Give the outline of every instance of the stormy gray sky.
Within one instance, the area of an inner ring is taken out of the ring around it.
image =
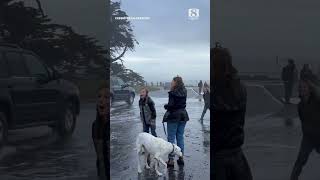
[[[122,9],[130,16],[136,17],[143,16],[150,17],[150,20],[131,20],[136,38],[139,42],[134,52],[129,52],[124,56],[125,65],[129,68],[134,70],[144,76],[146,81],[170,81],[173,76],[180,75],[186,80],[209,80],[210,68],[210,54],[209,50],[210,44],[210,12],[209,0],[190,0],[182,2],[178,0],[122,0]],[[196,8],[200,9],[200,19],[192,21],[188,19],[188,8]]]
[[[101,43],[106,44],[106,38],[107,26],[106,24],[107,20],[106,15],[107,1],[99,0],[41,0],[42,4],[45,14],[49,16],[55,23],[67,25],[73,27],[75,31],[82,34],[89,35],[98,39]],[[23,0],[28,5],[35,6],[35,0]]]
[[[289,57],[295,58],[298,64],[305,63],[312,63],[314,69],[318,69],[316,61],[320,63],[320,56],[319,52],[320,44],[319,38],[320,26],[319,22],[320,14],[319,8],[320,2],[316,0],[309,0],[305,1],[295,0],[283,0],[279,1],[273,0],[217,0],[213,2],[212,16],[213,30],[212,42],[219,41],[232,52],[235,65],[242,71],[278,71],[280,67],[276,64],[275,57],[278,56],[281,61],[280,65],[284,65],[286,63],[285,59]]]

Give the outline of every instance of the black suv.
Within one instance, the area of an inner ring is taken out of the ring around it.
[[[75,128],[76,120],[80,110],[79,91],[78,87],[68,81],[61,79],[55,71],[44,64],[37,55],[30,51],[22,49],[17,46],[9,44],[0,44],[0,144],[3,145],[7,139],[8,134],[8,130],[15,129],[38,126],[47,125],[55,129],[62,136],[70,136],[73,132]]]
[[[124,82],[121,78],[113,76],[111,76],[111,96],[110,101],[111,99],[111,105],[113,102],[120,101],[124,101],[131,105],[133,104],[135,96],[135,90],[128,84],[124,83]]]

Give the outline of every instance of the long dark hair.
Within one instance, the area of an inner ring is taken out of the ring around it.
[[[232,57],[228,49],[224,48],[223,48],[219,46],[212,49],[211,50],[212,59],[213,65],[213,82],[224,81],[224,82],[228,82],[236,75],[238,71],[236,70],[232,64]]]
[[[211,50],[211,60],[213,63],[213,89],[214,95],[220,96],[226,104],[238,104],[244,96],[245,91],[242,87],[240,81],[240,80],[237,76],[238,70],[233,66],[232,62],[232,58],[231,54],[229,50],[220,46],[218,46],[212,49]]]
[[[174,80],[176,84],[175,86],[171,88],[171,91],[178,90],[176,89],[181,89],[185,88],[184,83],[182,77],[178,76],[177,76],[173,78],[173,82]]]

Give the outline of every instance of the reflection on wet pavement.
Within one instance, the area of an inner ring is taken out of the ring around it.
[[[164,177],[157,177],[156,173],[152,170],[144,170],[142,174],[138,175],[137,170],[137,157],[135,149],[135,143],[136,137],[142,130],[142,125],[140,121],[138,102],[139,98],[136,98],[134,103],[132,106],[128,106],[124,103],[119,103],[113,106],[111,113],[111,175],[112,179],[128,180],[133,179],[145,180],[164,179]],[[203,102],[199,101],[198,96],[189,90],[188,93],[187,108],[190,118],[185,130],[185,167],[179,167],[176,163],[174,169],[168,169],[168,174],[167,179],[174,180],[186,179],[203,180],[210,179],[210,161],[210,112],[208,111],[204,119],[204,123],[202,125],[199,120],[203,109]],[[151,92],[150,95],[155,103],[157,112],[157,118],[156,122],[157,128],[156,130],[159,137],[166,139],[163,129],[162,122],[163,115],[165,111],[162,106],[168,101],[167,96],[167,92],[163,91],[157,91],[155,92]],[[161,172],[163,167],[160,167]]]
[[[91,123],[93,122],[95,115],[94,104],[83,105],[85,109],[82,109],[81,114],[77,122],[76,130],[71,138],[63,141],[59,139],[53,143],[49,143],[39,148],[27,150],[19,150],[19,146],[17,151],[14,155],[0,159],[0,180],[18,180],[22,179],[33,180],[58,180],[63,179],[80,180],[89,179],[93,180],[96,179],[96,173],[95,164],[96,158],[93,147],[91,137]],[[47,137],[44,137],[38,142],[43,144],[50,139],[54,138],[52,133],[48,133]],[[28,146],[32,139],[26,139],[21,142],[21,146],[25,145]]]
[[[248,96],[247,115],[245,129],[245,143],[243,147],[248,159],[254,179],[261,180],[281,180],[290,179],[290,174],[297,156],[302,136],[300,119],[298,118],[297,105],[293,104],[285,105],[278,101],[283,95],[283,89],[282,84],[269,86],[262,83],[257,84],[259,85],[251,86],[247,86]],[[303,171],[299,179],[304,180],[318,180],[320,176],[318,167],[320,163],[317,153],[313,152],[309,158],[308,162]],[[264,87],[266,87],[270,92],[266,92]]]

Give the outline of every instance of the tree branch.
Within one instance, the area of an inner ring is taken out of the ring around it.
[[[127,46],[126,46],[121,54],[117,57],[113,59],[112,58],[112,62],[114,62],[121,59],[125,54],[128,48]]]
[[[40,0],[36,0],[37,5],[40,12],[43,17],[45,17],[44,10],[43,12],[42,6]]]

